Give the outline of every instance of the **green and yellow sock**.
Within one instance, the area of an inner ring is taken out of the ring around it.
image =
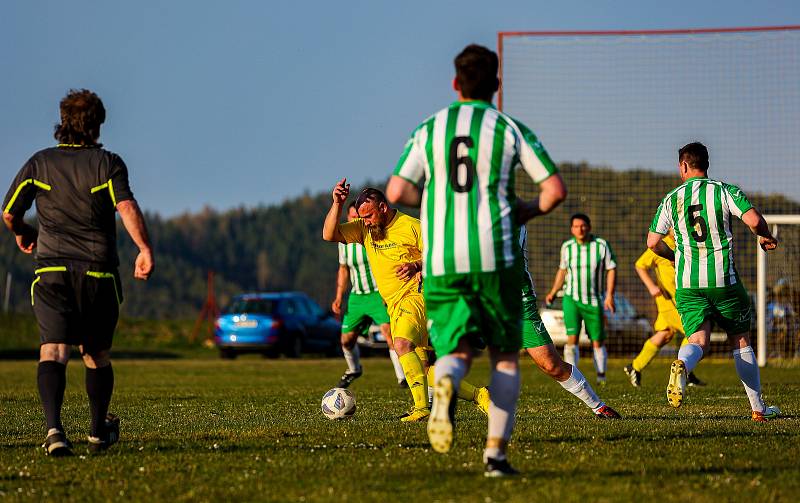
[[[650,363],[659,352],[659,348],[648,339],[644,344],[642,349],[638,356],[631,362],[635,371],[640,372],[650,364]]]
[[[413,351],[398,357],[401,365],[414,401],[414,407],[418,409],[428,408],[427,386],[423,364],[416,352]]]

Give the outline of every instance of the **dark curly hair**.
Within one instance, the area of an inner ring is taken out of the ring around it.
[[[76,90],[72,88],[60,102],[60,109],[61,123],[55,125],[54,136],[58,142],[63,144],[96,145],[100,134],[100,126],[104,123],[106,116],[106,111],[100,98],[93,92],[86,89]]]

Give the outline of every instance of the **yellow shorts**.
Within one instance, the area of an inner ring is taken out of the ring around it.
[[[390,319],[390,324],[391,334],[393,339],[400,338],[408,340],[418,347],[425,348],[429,347],[427,327],[427,320],[424,301],[422,294],[413,293],[409,293],[396,303],[387,308]]]
[[[669,310],[659,310],[657,318],[654,324],[654,330],[657,332],[668,330],[674,334],[676,333],[684,334],[684,331],[680,316],[677,309],[671,309]]]

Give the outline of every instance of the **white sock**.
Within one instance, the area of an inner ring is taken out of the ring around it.
[[[490,382],[491,396],[488,416],[488,439],[502,439],[504,445],[487,447],[484,452],[484,463],[488,458],[505,459],[504,447],[510,438],[514,424],[516,408],[520,390],[520,374],[518,368],[509,370],[495,368],[492,373]]]
[[[343,352],[348,368],[348,372],[353,373],[357,372],[361,370],[360,359],[360,354],[358,344],[355,344],[353,348],[349,349],[343,346],[342,347]]]
[[[691,342],[680,347],[678,354],[678,358],[684,362],[687,373],[692,372],[704,355],[702,348],[698,345]]]
[[[467,363],[462,359],[451,355],[447,355],[438,359],[435,364],[435,375],[437,380],[445,376],[450,376],[454,387],[457,391],[461,381],[467,373]]]
[[[579,349],[577,344],[565,344],[564,349],[564,361],[576,367],[578,366],[579,354]]]
[[[594,354],[594,363],[596,371],[599,375],[605,375],[607,366],[607,350],[605,346],[599,347],[600,348],[595,347],[593,352]]]
[[[767,408],[761,396],[760,373],[757,363],[755,354],[752,347],[748,346],[741,349],[733,350],[733,356],[736,369],[743,385],[751,405],[751,410],[763,413]]]
[[[405,377],[403,369],[399,361],[397,354],[394,349],[389,349],[389,353],[390,359],[394,368],[395,373],[398,383],[404,381]]]
[[[604,404],[595,393],[590,385],[586,380],[584,376],[576,366],[572,366],[572,371],[570,377],[566,380],[559,383],[563,388],[571,393],[584,402],[590,408],[596,412]]]

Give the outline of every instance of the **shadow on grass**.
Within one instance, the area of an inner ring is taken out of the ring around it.
[[[141,359],[160,360],[178,359],[183,357],[181,354],[169,351],[155,350],[122,350],[116,351],[112,349],[111,356],[113,360]],[[39,349],[5,349],[0,351],[0,360],[38,360],[39,356]],[[77,350],[73,350],[70,356],[72,360],[80,359],[80,354]]]
[[[645,442],[660,442],[672,440],[686,440],[724,438],[726,439],[737,438],[745,438],[749,439],[753,438],[755,432],[751,431],[734,432],[724,431],[710,431],[701,433],[691,432],[680,432],[654,435],[647,433],[640,434],[630,433],[622,435],[592,435],[568,436],[552,438],[536,438],[534,442],[551,443],[557,444],[566,443],[582,443],[597,440],[608,442],[637,440]],[[776,432],[770,431],[763,434],[772,437],[782,437],[797,438],[797,433],[793,432]]]

